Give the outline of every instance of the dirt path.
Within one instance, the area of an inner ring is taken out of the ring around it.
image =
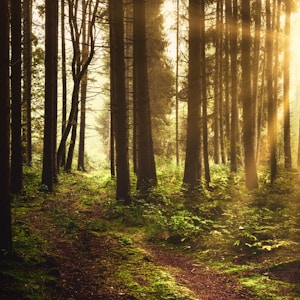
[[[200,265],[193,263],[190,258],[181,254],[177,254],[173,252],[169,252],[168,250],[152,246],[149,249],[152,254],[155,263],[165,266],[169,266],[175,269],[174,275],[179,283],[184,285],[194,292],[197,297],[202,300],[228,300],[255,299],[244,289],[230,276],[222,274],[219,274]]]
[[[76,228],[72,234],[67,234],[58,226],[54,224],[57,220],[49,218],[46,212],[53,203],[49,202],[40,213],[32,218],[32,225],[41,231],[41,235],[50,241],[53,252],[48,264],[57,272],[57,281],[54,289],[55,299],[100,300],[138,299],[130,289],[116,280],[116,267],[124,261],[132,259],[122,254],[118,240],[108,235],[102,234],[98,236],[87,231],[83,228]],[[153,264],[153,267],[158,267],[168,271],[176,280],[177,284],[184,286],[194,293],[196,299],[232,300],[237,299],[254,299],[229,275],[220,274],[193,263],[189,257],[160,247],[148,244],[144,241],[139,242],[139,248],[144,248],[145,252],[150,253],[149,263]],[[79,212],[81,219],[89,220],[102,219],[101,212],[98,207],[88,212]],[[144,257],[132,267],[137,267],[145,261]],[[64,207],[67,213],[75,208],[70,207]]]

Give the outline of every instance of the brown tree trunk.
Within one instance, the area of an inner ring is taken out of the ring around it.
[[[283,113],[284,113],[283,117],[284,123],[284,154],[285,168],[290,169],[292,166],[291,149],[290,116],[290,100],[289,96],[290,90],[290,36],[290,30],[291,24],[290,26],[291,12],[291,1],[286,0],[285,3],[285,28],[284,51],[284,105],[283,109],[284,109]]]
[[[85,136],[86,114],[86,103],[87,91],[88,73],[88,69],[83,76],[81,83],[80,94],[80,131],[79,135],[78,158],[78,167],[77,165],[78,170],[85,171]],[[86,20],[86,12],[87,10],[85,6],[86,5],[85,0],[82,0],[82,9],[83,13],[82,18],[82,57],[83,64],[88,58],[88,53],[89,43],[88,36],[91,34],[86,30],[91,26],[86,26],[86,22],[90,23],[91,13],[91,1],[88,9],[88,20]]]
[[[230,154],[230,168],[232,172],[237,172],[237,161],[238,147],[238,89],[237,62],[238,42],[237,35],[238,21],[237,23],[238,13],[237,4],[237,0],[233,0],[233,9],[231,27],[230,25],[231,31],[230,47],[231,67],[231,80],[232,84],[231,99],[232,97],[231,106],[231,125]]]
[[[63,134],[66,128],[67,114],[67,82],[66,61],[66,55],[65,34],[65,1],[61,0],[61,47],[62,77],[62,126],[61,130],[62,134]],[[62,155],[62,159],[61,164],[60,166],[64,166],[66,162],[66,158],[65,147],[64,147]]]
[[[207,95],[206,72],[206,55],[205,48],[206,44],[205,27],[205,1],[201,0],[201,16],[200,20],[201,42],[200,48],[201,58],[201,79],[202,113],[202,117],[203,123],[202,121],[203,141],[203,156],[205,176],[206,185],[208,186],[211,180],[209,162],[208,138],[208,128],[207,105]]]
[[[21,1],[11,1],[11,51],[12,55],[11,60],[11,124],[12,131],[11,144],[11,181],[12,191],[15,193],[20,193],[23,187],[22,148],[22,135],[21,131],[22,115],[22,108],[21,97],[22,93],[21,88],[21,65],[22,61],[21,40]]]
[[[119,1],[116,3],[111,0],[109,9],[110,11],[110,28],[111,62],[112,82],[111,82],[113,93],[112,109],[116,147],[116,166],[117,176],[116,199],[124,201],[128,205],[130,201],[130,178],[129,169],[128,146],[128,105],[126,97],[125,78],[125,67],[124,48],[123,1]]]
[[[134,79],[136,103],[137,130],[138,160],[138,174],[137,189],[143,190],[156,184],[157,182],[153,148],[150,105],[150,100],[148,86],[147,60],[146,39],[146,27],[145,4],[144,0],[134,1],[134,50],[135,70]]]
[[[10,179],[9,156],[10,142],[9,135],[10,121],[9,92],[9,23],[8,0],[0,1],[0,40],[1,44],[0,51],[0,66],[1,64],[0,73],[0,142],[1,146],[0,151],[0,257],[4,256],[7,252],[11,252],[12,248],[11,210],[11,200]]]
[[[199,24],[201,17],[201,0],[189,0],[189,50],[188,73],[188,105],[187,128],[186,151],[185,165],[183,182],[188,188],[193,189],[200,184],[201,175],[200,160],[199,162],[201,141],[200,136],[201,132],[200,128],[201,100],[200,72],[201,68],[200,64],[201,58],[200,51],[199,51],[201,43],[201,32]]]
[[[31,125],[32,127],[31,114],[31,99],[32,81],[31,77],[32,61],[32,43],[31,39],[32,25],[32,0],[24,0],[23,3],[23,60],[23,124],[23,134],[22,138],[24,146],[24,150],[25,163],[30,166],[32,162],[32,132]]]
[[[242,78],[242,89],[241,94],[243,106],[243,141],[244,151],[245,169],[245,173],[246,187],[250,190],[254,189],[258,187],[258,182],[256,166],[254,147],[254,137],[253,130],[254,110],[251,92],[251,72],[250,74],[251,66],[251,37],[250,24],[251,20],[250,15],[250,0],[244,0],[242,7],[242,37],[241,48],[242,52],[241,56]]]
[[[46,5],[45,9],[46,13],[45,38],[45,106],[44,141],[43,159],[42,182],[47,188],[51,192],[56,178],[56,162],[55,155],[56,141],[57,97],[57,68],[58,34],[58,0],[46,0]]]
[[[261,36],[260,32],[261,28],[261,15],[262,7],[261,0],[257,0],[255,4],[254,11],[255,33],[254,42],[253,57],[254,55],[253,64],[253,99],[254,103],[255,119],[253,124],[254,128],[253,128],[255,140],[254,138],[255,155],[257,163],[258,162],[259,144],[259,140],[258,133],[260,130],[258,127],[259,120],[258,122],[259,114],[258,115],[259,107],[258,103],[259,95],[258,91],[259,83],[259,76],[260,54],[260,40]]]

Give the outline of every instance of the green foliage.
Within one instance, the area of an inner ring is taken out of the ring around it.
[[[194,299],[193,294],[175,281],[174,270],[157,266],[141,246],[148,240],[173,247],[183,245],[199,262],[241,279],[242,284],[253,291],[257,299],[281,299],[280,287],[290,295],[294,295],[289,284],[284,286],[260,274],[259,270],[267,268],[270,263],[286,261],[285,252],[291,257],[298,254],[300,239],[300,180],[297,173],[283,173],[273,185],[266,182],[257,191],[249,192],[242,186],[243,174],[230,175],[228,168],[223,166],[212,166],[212,181],[208,190],[203,186],[201,191],[192,195],[187,195],[181,191],[182,168],[160,161],[158,173],[158,185],[149,189],[147,194],[137,192],[133,195],[131,204],[127,205],[115,200],[115,182],[105,173],[91,175],[78,173],[60,175],[60,183],[53,194],[38,192],[40,176],[36,168],[25,168],[25,192],[13,200],[14,245],[16,256],[13,262],[1,265],[0,279],[16,282],[13,288],[18,296],[26,294],[29,299],[50,299],[49,287],[58,279],[51,275],[51,269],[57,269],[57,263],[49,263],[53,259],[49,245],[38,229],[30,224],[32,220],[42,214],[47,217],[42,223],[49,231],[56,230],[66,239],[75,239],[80,243],[81,237],[106,238],[118,246],[112,254],[114,261],[106,261],[109,272],[108,286],[113,286],[117,282],[136,299]],[[88,250],[88,244],[81,244],[77,247],[83,251]]]

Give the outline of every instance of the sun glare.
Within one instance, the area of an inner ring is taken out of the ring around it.
[[[297,12],[297,13],[292,16],[292,20],[291,22],[292,26],[291,33],[291,62],[292,69],[296,69],[293,71],[297,74],[293,74],[296,78],[298,82],[300,79],[300,30],[299,32],[300,24],[300,11]]]

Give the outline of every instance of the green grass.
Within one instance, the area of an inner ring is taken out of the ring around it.
[[[132,204],[125,206],[114,199],[115,191],[115,181],[109,177],[109,173],[85,173],[61,174],[57,185],[53,194],[39,192],[39,169],[25,167],[25,190],[23,194],[15,198],[12,204],[14,255],[10,260],[1,261],[0,277],[7,292],[12,292],[28,299],[51,299],[51,290],[57,279],[53,274],[57,267],[54,258],[50,255],[51,247],[39,229],[31,225],[32,218],[38,218],[42,213],[49,221],[43,224],[50,233],[54,227],[66,238],[71,239],[82,231],[98,237],[107,237],[119,246],[114,256],[121,256],[121,260],[109,262],[112,275],[110,283],[117,282],[138,299],[194,299],[192,292],[177,283],[174,274],[175,270],[155,266],[147,257],[140,245],[150,241],[158,244],[164,243],[179,249],[190,249],[191,258],[201,264],[233,276],[256,295],[258,299],[294,299],[299,291],[294,285],[269,279],[259,273],[262,269],[277,263],[283,263],[288,259],[300,259],[300,216],[300,175],[296,172],[282,172],[273,186],[268,181],[262,182],[258,190],[250,192],[245,189],[243,182],[243,174],[231,175],[227,167],[221,166],[212,166],[212,181],[209,191],[204,186],[200,192],[186,195],[182,189],[181,182],[182,167],[161,164],[158,173],[158,185],[149,190],[146,196],[135,191],[135,181],[132,182]],[[6,281],[15,284],[5,286]]]

